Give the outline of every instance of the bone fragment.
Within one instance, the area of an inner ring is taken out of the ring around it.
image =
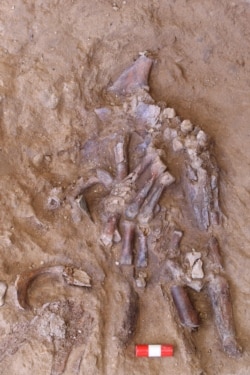
[[[134,64],[124,71],[121,75],[115,82],[108,90],[110,92],[115,94],[119,96],[124,96],[132,94],[141,88],[143,89],[147,88],[148,82],[148,78],[153,61],[149,58],[145,56],[140,56],[135,62]]]
[[[183,236],[183,234],[182,232],[178,230],[174,230],[169,246],[168,251],[168,256],[169,258],[173,258],[179,255],[180,250],[179,249],[180,242]]]
[[[173,150],[174,152],[178,152],[182,150],[183,150],[184,146],[180,138],[179,137],[175,137],[177,138],[174,138],[172,144]]]
[[[148,261],[147,256],[148,258],[148,256],[147,237],[142,230],[138,229],[137,234],[139,242],[138,254],[137,259],[137,267],[147,267]]]
[[[165,173],[161,175],[155,183],[148,197],[143,204],[139,214],[138,217],[139,222],[143,225],[148,224],[149,221],[153,218],[154,210],[158,202],[165,187],[166,187],[172,184],[175,180],[173,176],[168,172],[165,172]]]
[[[236,336],[233,315],[231,299],[230,295],[229,286],[227,280],[223,276],[217,275],[215,276],[211,276],[208,285],[208,291],[210,298],[213,310],[215,323],[217,328],[218,333],[224,350],[227,355],[231,357],[236,357],[236,358],[241,356],[242,350],[238,344],[236,340]]]
[[[17,277],[15,284],[16,289],[17,293],[17,299],[20,307],[24,309],[29,309],[31,308],[28,297],[28,292],[34,281],[41,275],[48,274],[52,275],[57,275],[62,276],[67,283],[72,285],[84,286],[90,287],[90,278],[88,282],[85,274],[85,284],[83,285],[83,276],[84,272],[75,268],[70,266],[65,266],[59,265],[57,266],[53,266],[43,267],[33,270],[25,272]],[[74,278],[74,274],[77,276]]]
[[[208,251],[209,249],[208,256],[209,260],[211,263],[211,267],[213,272],[217,270],[219,270],[223,269],[222,263],[222,259],[220,253],[219,244],[217,239],[213,236],[212,236],[209,241],[208,244]]]
[[[133,222],[125,220],[122,224],[123,229],[122,246],[120,262],[121,265],[130,265],[132,264],[133,252],[134,236],[135,232],[135,225]]]
[[[196,311],[192,305],[186,290],[183,286],[177,285],[173,285],[171,288],[171,293],[174,303],[175,306],[179,316],[181,324],[186,327],[193,329],[198,327],[199,326],[199,322],[198,315]]]
[[[136,285],[138,288],[145,288],[147,284],[146,280],[147,276],[148,275],[144,272],[139,272],[138,277],[135,279]]]
[[[199,252],[193,251],[188,253],[187,252],[186,257],[189,262],[191,269],[194,266],[195,262],[201,258],[201,253]]]
[[[126,209],[125,213],[127,218],[129,219],[133,219],[138,215],[139,211],[140,208],[148,194],[155,180],[155,178],[154,176],[150,178],[145,184],[135,197],[132,203],[129,204]]]
[[[114,238],[115,233],[116,235],[118,221],[119,219],[119,214],[115,214],[110,214],[108,218],[102,233],[100,240],[103,244],[104,246],[108,247],[112,246]]]
[[[175,109],[173,108],[169,108],[170,107],[163,109],[163,110],[160,117],[161,120],[170,119],[174,118],[176,115]]]
[[[190,120],[186,120],[188,119],[184,120],[183,120],[180,126],[181,130],[184,134],[186,134],[190,133],[193,129],[193,125]]]
[[[89,276],[85,271],[71,267],[65,267],[62,275],[67,283],[70,285],[82,287],[91,287],[91,280]]]
[[[116,145],[114,149],[115,158],[116,166],[116,179],[119,183],[121,181],[127,176],[128,172],[128,166],[126,153],[125,149],[126,143],[124,138],[123,140]]]
[[[204,273],[202,267],[202,263],[201,259],[198,259],[193,265],[191,275],[193,279],[202,279],[204,277]]]
[[[5,301],[6,292],[8,287],[6,283],[2,281],[0,281],[0,307],[4,305]]]

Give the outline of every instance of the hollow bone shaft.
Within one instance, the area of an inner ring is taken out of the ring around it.
[[[120,262],[120,264],[125,265],[130,265],[132,264],[133,252],[133,246],[135,230],[135,224],[132,222],[125,220],[122,224],[123,229],[122,246]]]
[[[178,285],[173,285],[171,288],[171,293],[173,300],[175,306],[177,311],[182,325],[186,327],[191,329],[195,328],[199,326],[199,322],[198,315],[191,302],[188,295],[186,290],[184,286]]]
[[[148,223],[152,218],[154,213],[154,210],[158,202],[165,187],[168,186],[173,183],[175,179],[174,178],[169,172],[165,172],[165,173],[161,175],[155,183],[148,197],[145,201],[141,208],[138,218],[140,224],[144,225]]]

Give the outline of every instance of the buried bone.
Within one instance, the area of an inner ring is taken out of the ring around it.
[[[140,229],[138,227],[137,233],[139,245],[138,250],[137,257],[137,261],[136,263],[137,267],[146,267],[148,264],[148,250],[147,241],[147,237],[144,232]]]
[[[135,224],[132,222],[126,220],[122,222],[123,233],[122,242],[122,247],[121,251],[120,264],[123,265],[130,265],[132,264],[134,239],[135,229]]]
[[[155,183],[148,197],[145,201],[138,216],[138,219],[141,225],[146,224],[152,219],[154,214],[154,210],[157,205],[160,198],[165,187],[166,187],[172,184],[175,180],[173,176],[168,172],[166,172],[162,175],[161,175]]]
[[[8,286],[5,282],[1,281],[0,282],[0,307],[4,305],[5,301],[6,292],[8,287]]]
[[[186,327],[193,329],[199,327],[199,322],[198,315],[191,302],[185,287],[184,287],[180,285],[173,285],[171,288],[171,293],[173,300],[175,306],[179,316],[181,324]]]
[[[71,266],[63,266],[59,265],[57,266],[53,266],[43,267],[33,270],[25,272],[17,276],[15,283],[17,294],[17,299],[20,307],[24,309],[31,309],[28,296],[28,292],[31,287],[33,282],[41,275],[47,274],[52,275],[62,276],[66,283],[70,285],[85,287],[91,287],[90,278],[84,271],[75,268]]]
[[[100,239],[104,246],[108,247],[112,246],[114,240],[115,243],[115,236],[116,232],[119,233],[117,229],[117,226],[119,218],[120,215],[115,213],[116,214],[110,214],[105,225],[102,233]]]
[[[214,317],[215,322],[224,351],[231,357],[240,357],[242,350],[238,344],[236,340],[236,336],[233,315],[231,299],[230,295],[229,286],[227,281],[224,276],[216,275],[210,277],[208,284],[208,291],[212,306]]]

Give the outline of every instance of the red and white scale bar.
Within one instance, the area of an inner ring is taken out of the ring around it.
[[[136,357],[168,357],[173,356],[173,345],[165,344],[167,345],[136,345]]]

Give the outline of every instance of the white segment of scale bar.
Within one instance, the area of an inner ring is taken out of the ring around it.
[[[161,345],[148,345],[148,357],[161,357]]]

